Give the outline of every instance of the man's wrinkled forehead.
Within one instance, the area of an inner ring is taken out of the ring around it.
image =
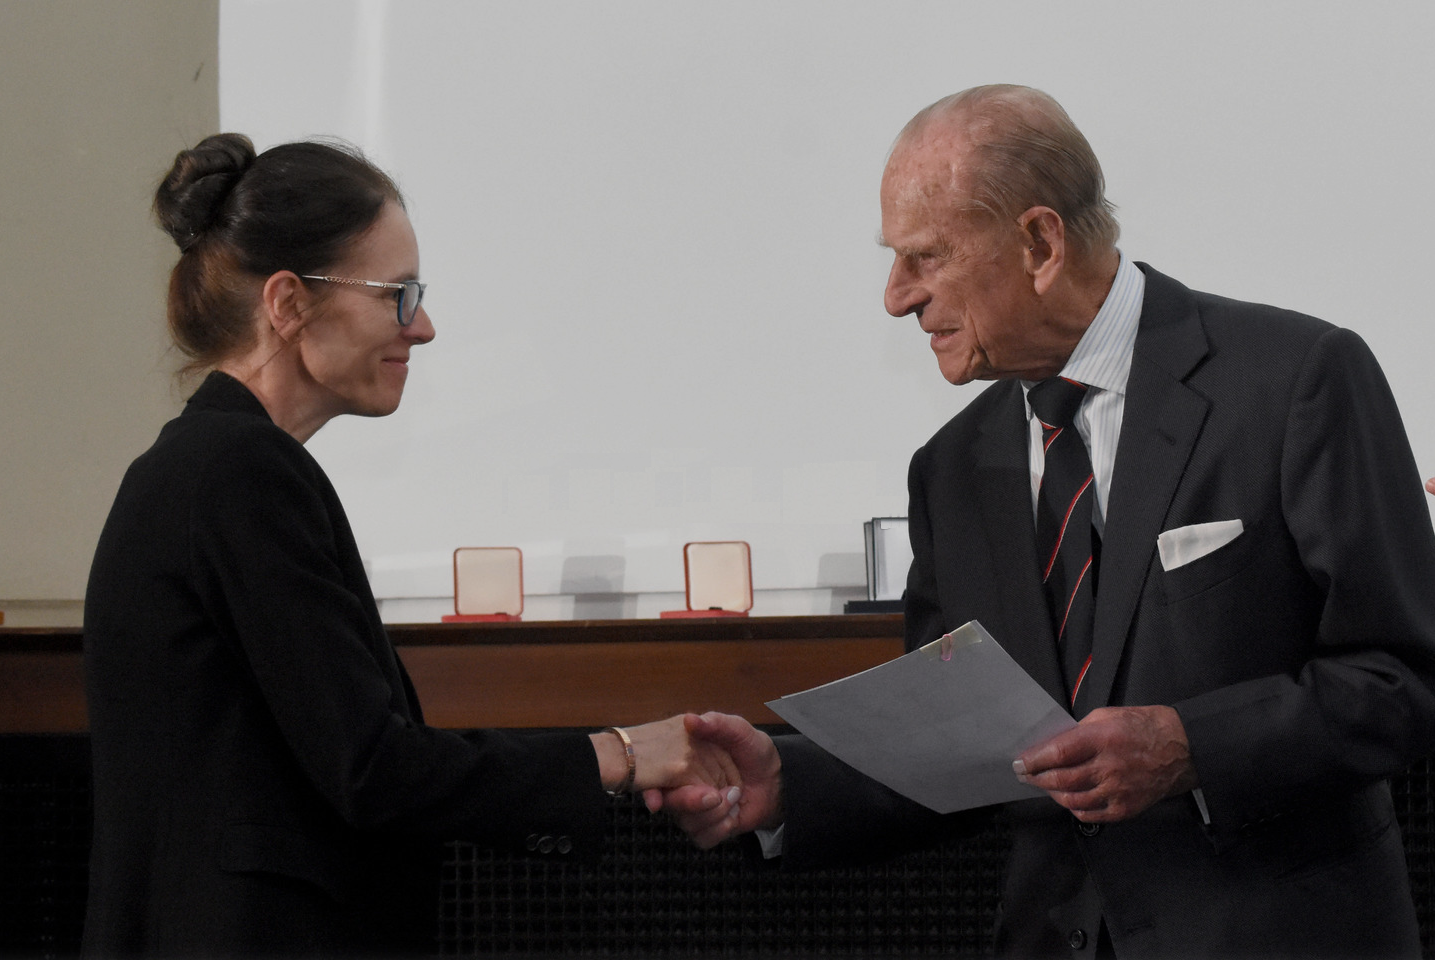
[[[964,132],[953,124],[933,122],[913,131],[896,144],[889,158],[882,185],[883,201],[901,207],[917,204],[930,206],[933,201],[953,201],[970,195],[969,180],[969,150]]]

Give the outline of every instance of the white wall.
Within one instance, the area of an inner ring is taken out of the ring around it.
[[[1435,400],[1424,364],[1435,357],[1420,236],[1435,212],[1431,102],[1435,6],[1423,0],[1365,4],[1321,2],[998,4],[987,2],[618,2],[470,3],[457,0],[222,0],[220,122],[267,145],[312,134],[338,134],[362,144],[408,191],[439,339],[416,354],[404,407],[384,422],[335,421],[310,443],[345,499],[381,597],[442,597],[451,589],[448,554],[455,545],[516,544],[525,550],[528,592],[547,595],[666,594],[682,591],[681,543],[692,539],[748,539],[759,590],[851,592],[863,582],[861,521],[905,512],[905,467],[912,450],[978,391],[944,384],[913,319],[888,319],[880,301],[889,259],[876,245],[878,180],[889,143],[911,113],[943,95],[981,82],[1014,81],[1045,88],[1065,105],[1100,155],[1124,228],[1123,249],[1194,287],[1304,310],[1361,332],[1387,367],[1423,470],[1435,474],[1435,436],[1421,416]]]

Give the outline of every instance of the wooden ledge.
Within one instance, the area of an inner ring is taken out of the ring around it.
[[[838,616],[390,625],[389,632],[414,681],[427,721],[433,726],[457,729],[496,727],[578,727],[636,723],[690,711],[718,710],[740,714],[757,723],[781,723],[764,705],[767,700],[825,683],[884,662],[902,653],[902,616],[884,614]],[[78,629],[0,628],[0,733],[82,732],[87,729],[81,657],[82,635]]]

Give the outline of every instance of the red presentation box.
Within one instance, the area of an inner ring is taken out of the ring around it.
[[[455,614],[442,616],[442,622],[520,621],[524,603],[521,550],[516,547],[462,547],[454,551],[454,582]]]
[[[702,618],[747,616],[753,604],[750,546],[744,541],[687,542],[684,547],[685,587],[687,609],[661,612],[661,618]]]

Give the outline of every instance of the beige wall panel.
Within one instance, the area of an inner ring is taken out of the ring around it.
[[[179,406],[182,393],[172,377],[179,360],[170,353],[163,323],[164,283],[177,251],[152,222],[149,205],[154,185],[177,151],[218,127],[218,0],[49,0],[0,0],[0,255],[0,313],[0,608],[12,610],[11,626],[24,610],[59,609],[82,598],[91,552],[122,472]]]

